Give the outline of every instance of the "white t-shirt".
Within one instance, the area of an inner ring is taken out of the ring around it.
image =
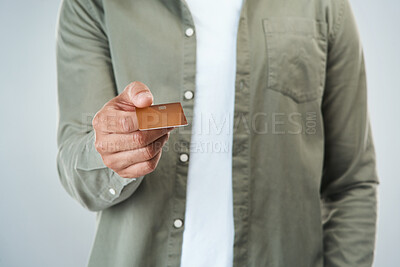
[[[181,267],[231,267],[233,260],[234,224],[233,215],[232,182],[232,155],[233,121],[236,67],[236,41],[242,0],[186,0],[193,18],[197,43],[197,56],[196,91],[194,97],[194,115],[192,123],[192,141],[191,145],[188,178],[186,213],[185,215]]]

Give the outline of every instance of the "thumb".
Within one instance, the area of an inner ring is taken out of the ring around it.
[[[141,108],[149,106],[153,103],[153,96],[149,88],[143,83],[137,81],[133,81],[135,82],[130,83],[119,96],[115,99],[119,102],[127,103],[128,104]]]

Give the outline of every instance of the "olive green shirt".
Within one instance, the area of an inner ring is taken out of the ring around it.
[[[327,266],[350,267],[371,266],[373,259],[377,209],[376,191],[378,180],[375,168],[375,156],[367,109],[365,68],[362,47],[348,0],[246,0],[241,11],[237,40],[237,66],[236,70],[232,173],[234,218],[234,266],[302,267]],[[184,0],[65,0],[61,6],[57,37],[57,55],[59,112],[57,165],[60,179],[67,192],[84,207],[97,213],[97,230],[88,265],[95,267],[116,266],[179,266],[185,224],[173,223],[184,218],[188,167],[190,163],[191,121],[193,114],[194,98],[186,99],[183,92],[192,91],[196,98],[196,31],[190,11]],[[190,125],[173,131],[155,171],[137,179],[124,179],[105,166],[100,155],[94,147],[94,132],[91,124],[93,116],[108,101],[123,91],[126,85],[137,80],[147,84],[155,98],[155,104],[181,101]],[[182,153],[190,155],[188,162],[179,161]],[[194,28],[194,35],[185,34],[187,28]]]

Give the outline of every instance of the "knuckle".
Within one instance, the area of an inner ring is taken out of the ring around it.
[[[131,82],[130,86],[132,87],[136,86],[139,82],[138,81],[134,81],[132,82]]]
[[[134,81],[130,83],[130,85],[133,89],[133,87],[143,86],[144,84],[142,82],[138,81]]]
[[[99,113],[97,113],[94,117],[92,121],[92,124],[95,129],[99,124],[100,120],[99,122]]]
[[[96,114],[93,120],[93,127],[96,128],[100,128],[102,124],[103,125],[106,122],[107,118],[107,116],[102,112],[100,112]]]
[[[111,100],[103,107],[102,112],[111,112],[115,111],[115,106],[114,102],[113,102],[115,98]]]
[[[118,125],[118,127],[124,130],[126,130],[127,125],[126,120],[126,118],[124,117],[118,117],[117,121]]]
[[[98,141],[96,140],[94,145],[96,150],[101,154],[111,153],[115,152],[115,144],[112,142],[103,141],[99,140]]]
[[[95,144],[95,148],[100,154],[103,150],[103,142],[101,141],[96,140],[94,146]]]
[[[138,81],[134,81],[130,83],[129,83],[124,90],[128,91],[129,96],[131,96],[131,91],[133,91],[133,90],[137,85],[138,87]]]

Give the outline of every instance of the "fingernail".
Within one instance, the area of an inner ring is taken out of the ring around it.
[[[149,92],[145,91],[143,92],[141,92],[135,96],[136,99],[145,98],[152,98],[152,96]]]

